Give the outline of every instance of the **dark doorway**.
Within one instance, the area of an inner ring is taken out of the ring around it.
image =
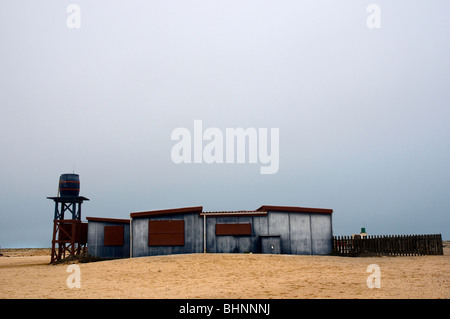
[[[281,254],[281,250],[280,237],[279,235],[268,235],[266,236],[260,236],[261,244],[261,252],[264,254]]]

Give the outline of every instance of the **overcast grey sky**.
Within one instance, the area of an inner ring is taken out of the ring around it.
[[[202,205],[205,211],[228,210],[253,210],[262,205],[278,205],[333,208],[333,235],[350,235],[365,227],[369,234],[416,234],[441,233],[445,239],[450,239],[450,89],[449,1],[330,1],[271,0],[207,1],[190,0],[168,1],[32,1],[0,0],[0,187],[0,247],[50,247],[54,204],[46,196],[56,196],[59,176],[74,171],[80,175],[82,195],[91,199],[83,204],[82,216],[124,218],[137,211]],[[279,171],[271,175],[260,175],[260,164],[174,164],[171,159],[171,132],[180,126],[193,130],[194,120],[202,120],[203,128],[279,128]],[[72,3],[79,4],[81,28],[67,28],[68,6]],[[381,28],[369,28],[367,7],[373,3],[379,5]]]

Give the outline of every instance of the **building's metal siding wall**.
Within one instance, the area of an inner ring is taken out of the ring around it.
[[[112,223],[106,222],[88,221],[88,254],[95,257],[104,258],[126,258],[130,257],[130,225],[128,224]],[[124,227],[124,245],[120,246],[104,246],[104,226],[117,226],[122,224]]]
[[[304,255],[308,255],[312,253],[311,248],[311,231],[310,224],[311,214],[291,213],[289,218],[290,218],[289,230],[290,250],[290,254]]]
[[[203,252],[203,219],[196,214],[174,214],[174,215],[151,217],[146,217],[136,218],[132,220],[133,234],[133,257],[174,254],[193,253],[198,253]],[[185,224],[185,230],[184,234],[185,238],[185,242],[184,246],[148,246],[148,224],[149,220],[184,220]]]
[[[256,253],[261,252],[261,245],[260,236],[267,235],[280,236],[281,254],[288,254],[308,255],[313,254],[327,254],[331,253],[331,240],[332,236],[331,221],[331,215],[325,215],[305,213],[275,212],[268,212],[267,216],[241,217],[235,216],[231,217],[207,217],[207,252],[214,253],[252,252]],[[215,236],[215,225],[218,223],[252,223],[252,236]]]
[[[332,253],[332,234],[331,219],[331,215],[311,215],[311,222],[312,254],[317,255],[324,255]]]
[[[289,221],[290,214],[285,212],[268,212],[268,235],[280,235],[281,243],[281,254],[289,254],[291,253],[289,237],[290,222]]]
[[[332,231],[330,214],[317,214],[292,212],[275,212],[271,211],[265,216],[206,216],[206,253],[246,253],[250,252],[257,253],[261,252],[261,241],[259,236],[265,235],[280,236],[280,249],[282,254],[296,254],[300,255],[321,254],[330,254],[332,249]],[[154,217],[142,217],[133,219],[133,257],[157,255],[188,253],[203,253],[203,217],[196,214],[189,213]],[[183,219],[185,223],[185,246],[148,246],[148,223],[149,219],[156,220],[178,220]],[[215,225],[226,223],[252,223],[252,234],[248,236],[234,236],[230,235],[216,236]]]

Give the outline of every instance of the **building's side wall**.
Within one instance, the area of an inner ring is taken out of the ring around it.
[[[203,252],[203,219],[197,214],[188,213],[190,214],[177,214],[164,216],[144,217],[136,218],[132,219],[132,236],[133,240],[132,247],[132,256],[135,257],[172,254],[195,253]],[[149,246],[149,234],[148,230],[149,220],[184,220],[184,246]]]
[[[311,224],[312,254],[317,255],[324,255],[332,253],[332,228],[331,215],[327,215],[311,214]]]
[[[289,229],[290,249],[290,254],[303,255],[307,255],[312,254],[311,237],[311,229],[310,225],[311,219],[312,214],[302,213],[291,213],[289,217],[290,219]]]
[[[206,217],[207,227],[206,226],[207,250],[208,253],[247,253],[256,251],[257,243],[257,239],[254,235],[254,230],[252,224],[252,235],[236,236],[229,235],[221,236],[223,235],[216,236],[216,224],[246,224],[248,223],[253,224],[252,219],[255,217],[246,217],[229,216],[225,217]]]
[[[332,249],[332,238],[331,215],[325,214],[278,212],[270,212],[265,216],[206,216],[206,253],[246,253],[250,252],[257,253],[261,252],[261,236],[265,235],[280,236],[280,253],[285,254],[307,255],[314,254],[330,254]],[[149,217],[132,218],[132,257],[188,253],[203,253],[203,218],[196,213]],[[149,220],[184,220],[185,230],[185,246],[149,246],[148,239],[149,235],[148,230]],[[233,224],[249,223],[252,225],[252,234],[239,236],[235,235],[216,235],[216,224]]]
[[[211,216],[206,218],[207,253],[216,253],[251,252],[257,253],[261,252],[261,241],[259,236],[270,235],[275,236],[280,235],[281,254],[288,254],[306,255],[315,254],[327,254],[331,253],[332,243],[331,215],[326,215],[306,213],[274,212],[268,212],[267,216],[257,216],[245,217],[233,216],[221,217]],[[215,225],[223,223],[251,223],[252,227],[252,234],[248,236],[217,236],[215,232]]]
[[[88,221],[88,254],[95,257],[104,258],[126,258],[130,257],[130,224],[112,223],[106,222]],[[104,226],[118,226],[123,224],[124,228],[124,244],[120,246],[104,246]]]
[[[268,212],[269,226],[269,235],[280,235],[281,241],[281,253],[286,254],[296,254],[300,255],[309,254],[315,255],[322,254],[330,254],[332,250],[332,233],[331,214],[320,214],[292,212]]]
[[[268,212],[268,235],[280,235],[281,243],[281,254],[291,254],[290,235],[290,214],[286,212]]]

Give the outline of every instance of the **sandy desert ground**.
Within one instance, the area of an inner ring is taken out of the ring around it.
[[[308,299],[312,298],[365,299],[381,298],[446,299],[450,298],[450,243],[445,241],[444,256],[359,257],[271,255],[247,254],[194,254],[146,257],[85,263],[77,263],[80,271],[80,288],[68,288],[67,279],[76,273],[68,272],[68,264],[50,265],[50,249],[2,249],[0,260],[0,299],[67,299],[120,298],[177,299],[183,298],[224,299],[236,298],[251,299]],[[367,277],[372,274],[367,271],[367,267],[373,263],[380,267],[380,288],[367,288]]]

